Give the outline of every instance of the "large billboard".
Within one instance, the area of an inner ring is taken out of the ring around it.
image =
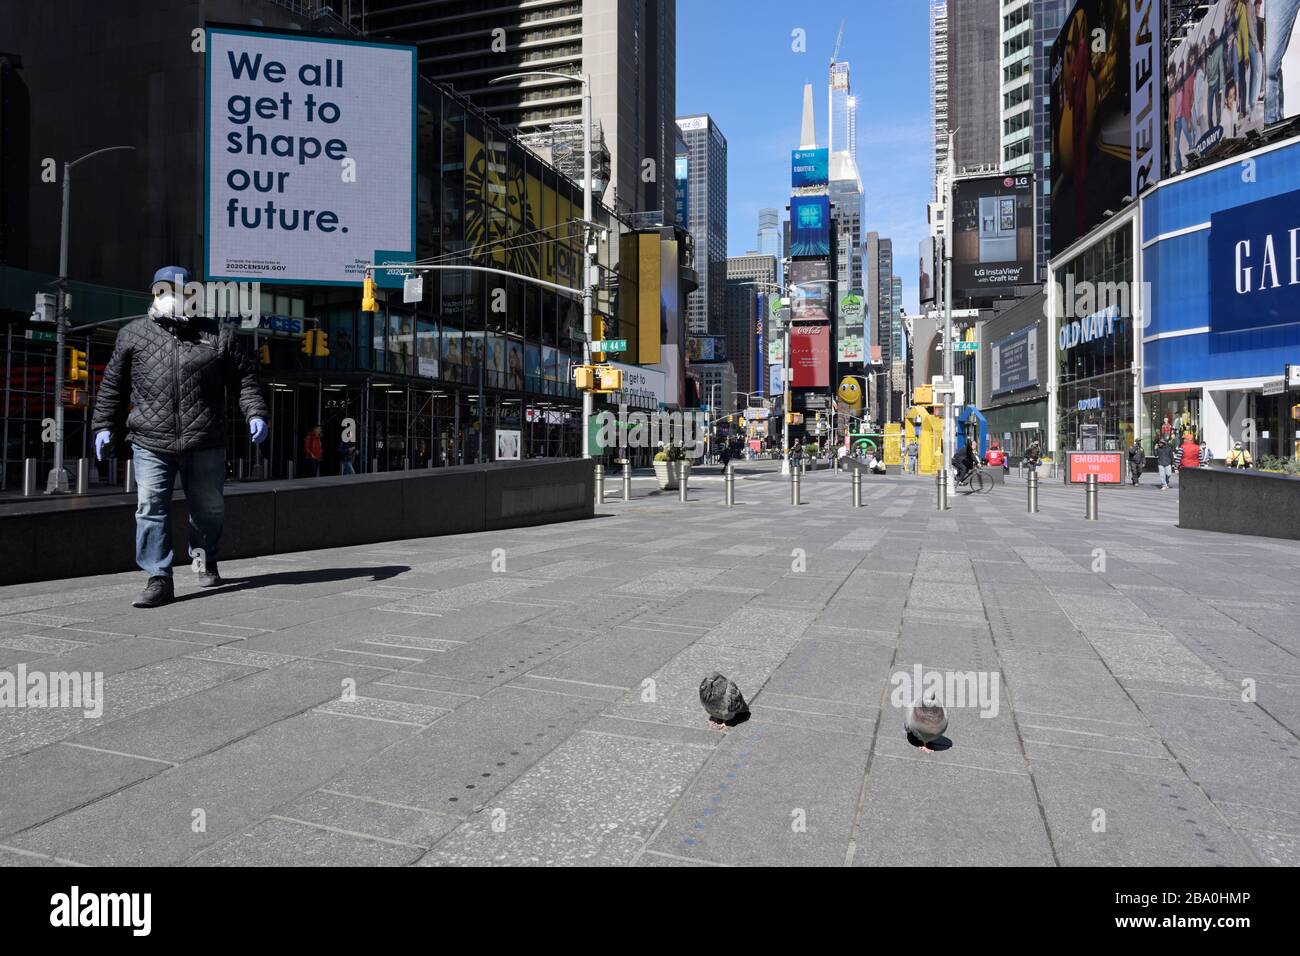
[[[995,396],[1037,384],[1038,352],[1038,326],[1028,326],[990,344],[990,362],[991,394]]]
[[[791,254],[793,258],[828,256],[830,249],[830,218],[829,197],[825,195],[793,196],[791,200]]]
[[[824,186],[828,185],[828,148],[813,148],[792,151],[792,188],[799,188]]]
[[[688,337],[687,342],[687,352],[689,360],[693,363],[706,362],[722,362],[727,360],[726,347],[726,338],[722,335],[699,335]]]
[[[954,187],[952,274],[954,299],[990,299],[1009,293],[1014,286],[1034,283],[1034,228],[1032,175],[1019,175],[1000,175],[958,180]]]
[[[832,311],[831,300],[833,285],[829,277],[829,264],[826,259],[804,261],[792,260],[789,268],[790,276],[792,316],[796,319],[806,320],[810,319],[829,320]]]
[[[689,158],[687,154],[676,155],[674,169],[676,222],[685,228],[689,222]]]
[[[1130,19],[1130,108],[1132,124],[1131,141],[1132,152],[1129,195],[1138,197],[1144,189],[1162,178],[1163,159],[1162,142],[1162,110],[1163,98],[1160,61],[1162,45],[1161,12],[1162,0],[1132,0]]]
[[[1131,60],[1130,4],[1141,0],[1077,0],[1052,47],[1050,63],[1051,151],[1051,249],[1056,255],[1104,219],[1106,210],[1119,210],[1124,195],[1130,194],[1132,177]]]
[[[837,348],[837,361],[841,363],[861,363],[865,361],[865,323],[867,308],[863,291],[859,289],[852,289],[840,299],[838,311]]]
[[[830,379],[830,325],[820,324],[794,324],[790,331],[791,388],[828,388]]]
[[[205,119],[205,275],[210,279],[330,285],[361,284],[364,268],[382,250],[415,255],[415,114],[416,48],[409,46],[210,28],[207,32]]]
[[[1169,169],[1174,173],[1184,170],[1189,152],[1205,153],[1223,139],[1236,139],[1300,112],[1300,37],[1295,33],[1298,5],[1294,0],[1216,0],[1205,15],[1170,53],[1166,65]]]
[[[924,305],[935,303],[937,292],[935,280],[936,267],[935,258],[936,240],[932,237],[921,240],[919,244],[919,290],[919,304]]]

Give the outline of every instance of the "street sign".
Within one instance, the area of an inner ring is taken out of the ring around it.
[[[959,341],[954,344],[955,351],[960,352],[973,352],[978,351],[979,343],[974,341]]]
[[[403,286],[403,302],[408,304],[421,302],[423,298],[423,277],[419,276],[414,276],[404,279]]]
[[[1296,364],[1287,364],[1285,367],[1285,373],[1284,377],[1289,388],[1300,388],[1300,363]]]
[[[57,333],[52,331],[34,330],[26,330],[26,338],[34,341],[53,342],[57,342]]]
[[[567,331],[567,335],[572,341],[579,342],[587,342],[589,337],[586,332],[575,327],[570,327]]]
[[[610,340],[594,340],[591,344],[591,351],[596,352],[621,353],[627,351],[627,340],[621,339],[616,339]]]
[[[34,322],[51,323],[56,322],[56,295],[52,293],[37,293],[35,297],[35,310],[29,319]]]

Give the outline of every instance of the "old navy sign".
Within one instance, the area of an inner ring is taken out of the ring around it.
[[[1300,323],[1300,190],[1212,214],[1209,242],[1211,310],[1210,326],[1213,333],[1233,333]]]
[[[1113,306],[1075,321],[1062,325],[1058,338],[1058,344],[1061,351],[1065,351],[1075,347],[1113,334],[1119,311]]]

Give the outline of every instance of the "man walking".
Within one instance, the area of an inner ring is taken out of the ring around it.
[[[1175,455],[1170,441],[1166,438],[1162,437],[1157,444],[1155,451],[1156,460],[1161,483],[1160,490],[1168,490],[1172,479]]]
[[[117,433],[133,445],[137,486],[136,561],[149,578],[134,607],[157,608],[174,600],[170,508],[176,476],[181,475],[188,506],[189,545],[202,588],[220,585],[217,560],[224,519],[225,437],[224,420],[226,388],[238,388],[239,404],[254,443],[266,439],[268,409],[256,380],[252,358],[237,347],[234,329],[215,320],[188,316],[182,303],[187,271],[171,265],[158,270],[153,283],[154,299],[147,316],[135,320],[120,331],[97,396],[93,421],[96,457],[101,458]]]
[[[1127,454],[1130,472],[1131,484],[1136,487],[1139,483],[1141,474],[1144,469],[1146,461],[1145,451],[1139,440],[1135,437],[1132,444],[1129,448]]]
[[[914,439],[908,442],[906,449],[909,473],[914,476],[918,473],[919,443]]]

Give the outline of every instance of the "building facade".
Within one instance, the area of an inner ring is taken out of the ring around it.
[[[726,306],[727,317],[726,328],[727,353],[735,370],[737,389],[746,393],[763,391],[763,374],[766,364],[766,353],[768,304],[779,295],[776,289],[779,261],[773,255],[752,253],[739,257],[732,257],[727,260]]]
[[[672,209],[673,120],[676,110],[676,0],[496,0],[431,0],[420,4],[403,0],[368,0],[350,5],[352,24],[365,34],[417,45],[421,74],[454,88],[504,127],[524,134],[546,131],[581,132],[581,74],[590,76],[593,117],[611,161],[611,180],[603,200],[620,214]],[[529,70],[547,71],[565,76],[538,76],[492,85],[492,79]],[[655,176],[644,177],[646,160],[654,162]]]
[[[684,224],[694,239],[699,287],[690,297],[687,307],[687,327],[691,335],[721,334],[724,312],[727,248],[727,141],[711,117],[706,115],[678,118],[677,126],[686,145],[689,223]]]
[[[954,145],[956,172],[983,167],[998,169],[1001,163],[1002,59],[1001,0],[946,0],[947,53],[947,122],[944,130],[959,129]]]
[[[977,405],[985,415],[990,439],[996,439],[1011,456],[1019,458],[1033,441],[1045,443],[1049,429],[1048,406],[1049,364],[1054,353],[1048,341],[1046,293],[1040,293],[1022,300],[1004,312],[978,324]]]
[[[572,385],[571,367],[582,358],[580,282],[582,187],[528,150],[504,127],[451,90],[422,79],[415,96],[416,255],[496,268],[553,283],[565,292],[494,274],[450,270],[425,274],[421,302],[405,304],[401,291],[379,293],[379,312],[360,312],[360,291],[354,286],[261,283],[261,328],[240,332],[242,344],[258,353],[271,408],[270,437],[264,446],[251,446],[233,407],[227,459],[268,477],[283,477],[301,459],[303,438],[317,423],[324,428],[324,473],[336,473],[343,422],[356,423],[358,471],[495,461],[498,434],[517,439],[522,457],[574,456],[580,452],[580,397]],[[112,154],[78,169],[70,250],[73,325],[141,315],[153,271],[163,264],[179,264],[201,279],[203,268],[203,132],[177,137],[174,128],[192,130],[203,113],[203,57],[188,51],[141,63],[135,45],[101,43],[83,56],[83,67],[101,83],[71,86],[60,67],[67,49],[44,28],[51,3],[40,10],[24,6],[9,23],[31,104],[29,138],[32,155],[77,156],[110,142],[137,144],[135,153]],[[54,348],[26,335],[35,292],[48,290],[58,265],[58,191],[29,180],[28,269],[1,266],[0,313],[11,372],[3,458],[10,488],[23,457],[49,461],[40,425],[52,412]],[[656,263],[672,260],[652,277],[639,268],[638,233],[605,209],[596,213],[608,228],[596,245],[603,278],[596,292],[595,309],[608,317],[607,336],[627,339],[636,363],[669,368],[664,405],[680,405],[683,340],[674,323],[683,276],[691,269],[692,247],[686,234],[655,235]],[[69,412],[65,434],[69,458],[90,455],[88,420],[117,326],[107,323],[74,344],[88,354],[89,379],[60,398]],[[208,2],[206,12],[229,23],[260,21],[304,28],[283,6],[263,0]],[[143,8],[125,21],[117,10],[114,33],[171,50],[157,18]],[[503,180],[517,185],[528,201],[502,208]],[[513,236],[544,234],[554,237],[541,244],[515,242]],[[320,348],[307,347],[307,331],[320,334]],[[353,37],[341,23],[332,39]],[[186,16],[202,20],[197,0]],[[642,323],[641,298],[653,300]],[[643,277],[654,296],[639,294]]]

